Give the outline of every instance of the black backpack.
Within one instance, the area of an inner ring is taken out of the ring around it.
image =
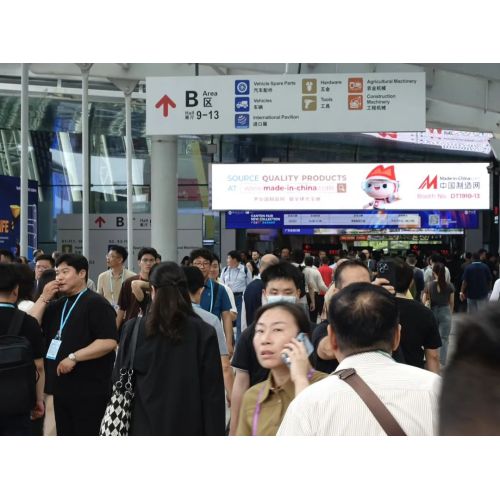
[[[36,390],[37,372],[34,362],[32,346],[27,338],[19,335],[25,316],[24,312],[16,309],[6,335],[0,335],[0,416],[11,416],[29,413],[33,408],[36,402]]]

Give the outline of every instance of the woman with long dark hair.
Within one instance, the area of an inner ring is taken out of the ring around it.
[[[164,262],[155,266],[150,275],[151,295],[152,301],[147,316],[138,319],[140,325],[134,362],[135,384],[135,396],[132,410],[131,435],[225,435],[225,395],[219,349],[215,330],[199,318],[193,310],[185,276],[180,266],[173,262]],[[131,329],[135,320],[130,320],[124,328]]]
[[[444,366],[446,361],[449,337],[451,330],[452,318],[452,314],[454,306],[454,294],[455,290],[454,286],[446,281],[445,266],[441,263],[434,263],[432,270],[434,280],[424,289],[423,299],[424,305],[428,302],[438,324],[440,334],[442,342],[442,346],[440,349],[440,364]]]

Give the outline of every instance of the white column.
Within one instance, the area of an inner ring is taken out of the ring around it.
[[[133,236],[133,190],[132,167],[132,134],[131,111],[131,94],[129,91],[125,96],[126,126],[126,152],[127,174],[127,250],[131,260],[133,263],[133,251],[134,247]]]
[[[88,81],[91,64],[79,64],[82,74],[82,252],[85,257],[90,258],[89,229],[90,172],[89,141],[88,106]]]
[[[161,255],[163,261],[172,261],[177,262],[177,213],[178,209],[177,192],[177,138],[173,136],[152,136],[151,163],[151,244]]]
[[[28,85],[29,73],[29,64],[22,63],[21,86],[21,157],[20,180],[20,255],[24,256],[28,256],[28,144],[29,122],[29,89]]]

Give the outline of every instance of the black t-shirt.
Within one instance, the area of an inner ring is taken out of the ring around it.
[[[111,376],[115,355],[114,350],[101,358],[87,361],[78,362],[70,373],[58,376],[56,370],[58,363],[72,353],[86,347],[98,339],[110,339],[117,340],[116,321],[116,315],[112,306],[105,298],[90,290],[86,290],[81,296],[63,328],[61,338],[62,342],[55,360],[45,359],[46,373],[46,392],[51,392],[56,395],[83,394],[87,395],[108,393],[111,387]],[[61,314],[66,301],[68,301],[65,312],[66,316],[77,296],[77,295],[68,298],[64,297],[49,305],[43,317],[42,329],[46,338],[46,344],[47,350],[60,327]]]
[[[442,346],[441,340],[437,323],[432,311],[417,301],[398,297],[396,297],[400,315],[401,333],[400,347],[404,355],[405,363],[420,368],[424,368],[424,349],[436,349]]]
[[[44,354],[43,341],[41,328],[35,318],[25,314],[19,335],[26,337],[32,346],[33,354],[33,359],[38,359],[43,358]],[[6,335],[15,311],[15,309],[8,307],[2,307],[0,310],[0,335]]]
[[[312,334],[312,343],[314,347],[314,352],[312,356],[312,363],[315,369],[328,374],[334,372],[337,368],[339,364],[337,360],[325,360],[321,358],[318,354],[317,350],[320,342],[323,338],[327,337],[327,331],[328,321],[324,320],[319,324],[317,325]]]
[[[240,369],[248,372],[250,377],[250,387],[265,380],[269,374],[269,370],[265,369],[259,364],[253,344],[253,341],[255,333],[255,321],[243,331],[236,345],[235,351],[231,363],[234,368]]]

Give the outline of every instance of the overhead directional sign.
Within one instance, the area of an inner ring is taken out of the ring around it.
[[[362,74],[270,75],[248,76],[181,77],[152,77],[146,79],[147,93],[147,106],[146,127],[148,135],[213,134],[252,134],[283,133],[425,131],[425,73],[398,73],[392,74],[370,73]]]

